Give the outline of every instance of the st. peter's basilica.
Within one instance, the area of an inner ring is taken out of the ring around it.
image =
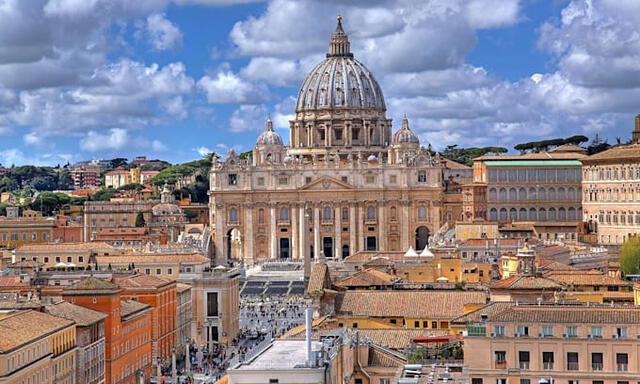
[[[342,258],[360,251],[403,251],[412,246],[419,250],[427,246],[430,235],[436,232],[444,223],[443,207],[444,191],[443,185],[444,161],[421,147],[417,135],[410,129],[408,119],[404,117],[400,128],[393,134],[392,121],[386,115],[386,106],[382,90],[373,75],[351,52],[349,40],[339,17],[337,28],[331,36],[327,57],[309,73],[299,90],[294,120],[290,121],[290,144],[286,145],[269,120],[258,138],[251,157],[241,159],[232,150],[222,162],[216,160],[211,171],[210,209],[213,228],[216,260],[243,259],[247,264],[266,259],[299,259],[307,254],[315,258]]]

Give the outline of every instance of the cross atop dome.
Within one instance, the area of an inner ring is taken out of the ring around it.
[[[329,52],[327,53],[327,57],[353,57],[353,55],[350,51],[350,43],[347,35],[344,31],[342,24],[342,16],[338,15],[337,18],[337,25],[336,29],[332,35],[330,41],[329,48]]]

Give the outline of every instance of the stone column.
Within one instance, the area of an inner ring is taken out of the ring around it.
[[[339,204],[336,204],[334,208],[334,227],[335,225],[334,232],[334,257],[337,259],[341,258],[341,250],[342,246],[341,239],[341,231],[342,227],[341,214],[341,208]]]
[[[387,251],[387,235],[386,226],[387,224],[385,218],[385,206],[383,202],[380,202],[378,206],[378,236],[379,234],[378,249],[380,251]]]
[[[308,219],[306,216],[306,210],[307,206],[304,203],[299,206],[299,223],[300,227],[299,256],[303,258],[304,262],[304,269],[305,289],[310,276],[311,264],[311,260],[310,260],[312,256],[309,252],[308,237]]]
[[[350,254],[354,254],[357,250],[357,235],[358,231],[356,217],[356,202],[350,202],[349,207],[349,226],[350,242],[349,248]]]
[[[358,223],[357,225],[359,230],[358,233],[357,247],[357,251],[362,251],[365,249],[364,244],[364,237],[365,227],[366,227],[364,223],[364,211],[365,207],[362,203],[358,203]]]
[[[320,257],[320,209],[318,205],[315,205],[313,209],[313,229],[314,253],[313,257],[318,261]]]
[[[298,246],[299,242],[298,236],[299,238],[298,217],[298,208],[297,204],[292,204],[289,208],[290,212],[289,213],[289,218],[291,222],[291,242],[290,246],[291,252],[291,259],[298,259],[300,256]]]
[[[276,220],[276,214],[275,210],[276,206],[275,203],[271,203],[269,211],[270,217],[270,251],[269,256],[272,260],[277,258],[277,234],[276,229],[277,225]]]
[[[400,200],[401,211],[400,222],[401,241],[400,248],[401,246],[401,251],[405,251],[409,248],[410,244],[410,240],[409,211],[409,200]]]
[[[218,265],[222,264],[226,264],[226,259],[227,255],[225,254],[224,233],[225,229],[224,224],[224,206],[221,204],[215,204],[215,264]]]
[[[244,253],[241,258],[248,264],[252,266],[255,261],[254,254],[254,245],[253,222],[253,213],[254,203],[247,203],[244,208],[245,216],[245,222],[244,229],[245,227],[244,242]]]

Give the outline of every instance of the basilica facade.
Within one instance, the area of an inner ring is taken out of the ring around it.
[[[386,117],[386,107],[382,90],[370,71],[352,55],[348,38],[339,19],[331,38],[326,58],[311,71],[304,81],[298,95],[294,120],[290,121],[290,144],[286,145],[269,120],[258,139],[250,157],[241,158],[231,150],[225,159],[215,159],[210,176],[210,208],[216,260],[241,259],[249,265],[264,259],[343,258],[360,251],[403,251],[412,246],[419,250],[427,246],[430,235],[438,231],[444,222],[443,205],[444,198],[443,177],[445,162],[420,146],[419,138],[411,131],[407,117],[393,134],[392,121]]]

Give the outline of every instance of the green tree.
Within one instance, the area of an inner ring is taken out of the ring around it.
[[[140,228],[145,227],[146,223],[142,212],[138,212],[136,218],[135,223],[135,227],[136,227]]]
[[[620,264],[622,271],[625,275],[632,274],[640,274],[640,236],[632,236],[625,241],[621,247],[620,252],[619,258]]]
[[[105,188],[107,189],[102,189],[94,194],[91,198],[92,201],[108,201],[112,198],[116,196],[116,190],[112,188]]]
[[[1,178],[0,179],[0,192],[12,192],[18,190],[19,188],[17,181],[12,178],[6,176]]]

